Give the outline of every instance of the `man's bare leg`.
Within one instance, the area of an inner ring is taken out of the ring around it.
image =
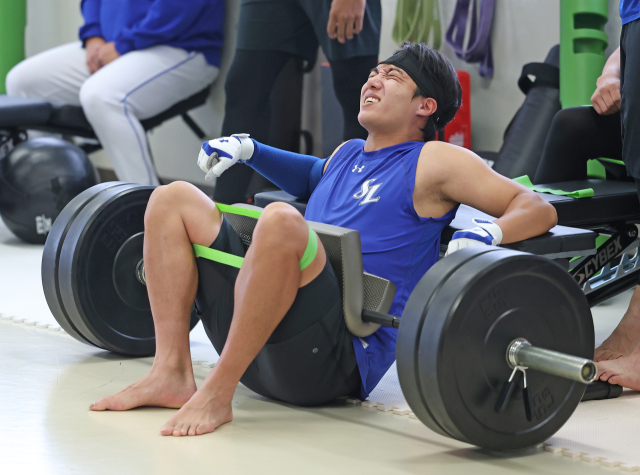
[[[605,381],[625,387],[640,391],[640,345],[630,355],[607,361],[601,361],[597,363],[599,379]]]
[[[640,286],[636,286],[627,311],[618,325],[613,332],[595,351],[594,360],[599,361],[610,360],[630,355],[640,343]]]
[[[191,242],[209,247],[217,236],[222,222],[221,215],[214,203],[194,186],[183,182],[175,182],[170,185],[160,187],[153,192],[145,216],[144,258],[147,283],[156,333],[156,353],[153,365],[149,374],[117,394],[97,400],[89,409],[97,411],[108,410],[125,410],[144,405],[178,408],[187,402],[196,391],[190,355],[189,336],[190,311],[197,291],[197,270]]]
[[[235,307],[229,334],[218,362],[198,391],[161,429],[161,434],[174,436],[197,435],[209,432],[232,419],[231,403],[236,388],[244,372],[262,348],[293,303],[299,288],[307,284],[320,274],[326,263],[326,253],[318,239],[318,253],[310,265],[301,272],[299,264],[308,243],[309,230],[306,222],[299,212],[289,205],[277,202],[266,208],[255,229],[251,246],[246,256],[235,285]]]

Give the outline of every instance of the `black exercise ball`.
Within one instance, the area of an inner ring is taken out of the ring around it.
[[[51,226],[62,209],[78,194],[99,182],[98,173],[83,150],[64,140],[52,137],[40,137],[25,141],[16,146],[7,156],[0,160],[0,215],[7,226],[18,238],[30,243],[44,243]]]

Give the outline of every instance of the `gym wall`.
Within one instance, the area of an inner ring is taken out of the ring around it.
[[[468,64],[456,58],[452,48],[443,39],[441,51],[450,58],[457,69],[469,72],[471,77],[472,145],[473,150],[498,151],[503,141],[503,132],[513,116],[524,100],[524,96],[518,88],[517,83],[523,65],[530,62],[543,62],[550,48],[560,42],[559,24],[560,0],[496,0],[492,33],[492,43],[494,62],[494,77],[489,80],[479,77],[477,64]],[[397,0],[382,0],[383,10],[382,40],[380,54],[381,58],[389,56],[396,46],[390,41]],[[605,29],[609,37],[608,55],[618,47],[621,23],[618,11],[619,0],[609,0],[609,21]],[[457,0],[440,0],[443,36],[451,21]]]
[[[493,48],[495,71],[493,79],[487,81],[477,74],[477,65],[470,65],[455,58],[452,49],[443,41],[442,51],[453,61],[455,67],[471,73],[473,149],[498,151],[502,142],[503,131],[524,98],[516,83],[524,63],[543,61],[549,49],[559,42],[559,0],[497,0],[493,28]],[[77,39],[77,30],[82,22],[78,0],[28,0],[26,40],[26,55],[31,56],[49,48]],[[155,130],[150,136],[150,143],[160,176],[164,178],[183,179],[204,184],[204,176],[194,164],[201,141],[176,117]],[[216,81],[208,104],[191,113],[211,138],[219,134],[224,108],[224,77],[230,65],[235,45],[239,0],[228,0],[225,24],[226,39],[221,73]],[[302,127],[312,132],[315,140],[314,152],[320,153],[321,128],[319,86],[319,69],[305,77],[305,88]],[[390,55],[396,47],[390,39],[397,0],[382,0],[383,18],[380,57],[384,58]],[[607,55],[617,47],[621,25],[618,13],[618,0],[609,0],[609,22],[606,29],[610,39]],[[453,14],[456,0],[441,0],[442,27],[445,31]],[[90,157],[99,167],[108,168],[109,163],[103,151]]]

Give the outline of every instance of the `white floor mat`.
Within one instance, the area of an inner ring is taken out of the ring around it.
[[[581,403],[576,412],[564,427],[547,442],[547,450],[585,461],[596,462],[606,466],[616,466],[627,472],[636,468],[640,473],[640,394],[626,391],[623,397],[615,400]],[[11,317],[22,319],[31,324],[58,326],[46,303],[41,283],[40,268],[43,246],[24,244],[12,235],[0,220],[0,313],[4,318]],[[395,363],[363,405],[375,406],[382,411],[389,411],[415,418],[402,394],[398,379]],[[600,319],[595,318],[597,343],[610,333],[626,308],[630,297],[630,293],[604,307],[594,310],[594,317],[599,311]],[[191,350],[194,363],[209,367],[219,359],[200,324],[191,333]],[[612,315],[604,317],[607,312]]]
[[[640,471],[640,393],[626,390],[622,396],[616,399],[580,403],[576,411],[562,429],[545,443],[546,450],[591,463],[598,463],[607,467],[618,467],[624,471]],[[363,405],[375,406],[380,410],[390,410],[396,413],[412,414],[399,385],[396,365],[395,362]]]
[[[41,260],[44,246],[24,243],[13,235],[0,219],[0,317],[5,318],[12,317],[19,320],[23,320],[30,324],[48,325],[54,329],[59,328],[59,324],[51,313],[45,299],[41,278]],[[210,365],[218,361],[218,356],[207,337],[200,322],[192,331],[190,335],[192,359],[198,364]]]

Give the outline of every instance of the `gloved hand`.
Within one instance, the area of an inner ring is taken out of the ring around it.
[[[215,177],[219,177],[223,172],[240,160],[245,161],[249,160],[252,156],[254,151],[254,144],[247,133],[243,134],[234,134],[230,137],[222,137],[212,140],[203,143],[197,162],[198,166],[206,173],[205,180],[210,181]]]
[[[478,227],[471,229],[457,231],[454,233],[446,251],[445,256],[465,247],[480,245],[497,245],[501,243],[503,236],[501,228],[496,224],[488,220],[476,218],[472,220]]]

